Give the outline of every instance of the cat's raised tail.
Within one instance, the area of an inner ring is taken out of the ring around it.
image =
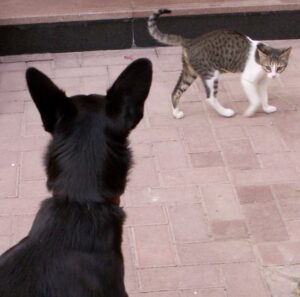
[[[166,9],[159,9],[159,10],[153,13],[148,19],[148,30],[150,34],[153,38],[161,43],[169,45],[183,45],[186,40],[182,37],[178,35],[168,34],[163,33],[158,29],[157,24],[157,19],[163,14],[170,14],[172,10]]]

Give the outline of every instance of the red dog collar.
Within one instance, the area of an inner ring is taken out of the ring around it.
[[[115,205],[119,206],[120,204],[120,195],[119,197],[107,198],[108,202]]]

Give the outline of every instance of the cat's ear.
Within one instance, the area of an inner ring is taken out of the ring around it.
[[[57,87],[47,76],[38,70],[34,68],[29,68],[26,73],[26,78],[29,91],[34,102],[40,113],[44,128],[48,132],[53,133],[56,124],[59,116],[71,105],[64,92]]]
[[[291,47],[283,49],[281,55],[280,53],[280,58],[286,61],[287,62],[289,58],[292,48],[293,47]]]
[[[257,46],[257,51],[260,62],[261,61],[265,60],[268,56],[269,55],[269,51],[267,46],[262,43],[259,43]]]
[[[152,63],[147,59],[138,59],[132,63],[121,73],[107,93],[107,103],[106,108],[108,115],[115,118],[117,122],[121,120],[124,125],[128,126],[129,130],[134,128],[143,116],[144,103],[148,95],[152,80]]]

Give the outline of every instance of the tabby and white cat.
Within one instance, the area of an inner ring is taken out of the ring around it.
[[[220,30],[214,31],[193,39],[186,39],[180,36],[163,33],[159,31],[156,22],[159,16],[163,14],[171,13],[171,11],[166,9],[161,9],[149,16],[148,23],[148,30],[152,37],[163,44],[176,45],[180,45],[184,48],[182,57],[183,67],[181,74],[172,94],[173,116],[178,119],[182,118],[185,114],[178,107],[179,100],[181,96],[188,88],[198,76],[202,79],[207,95],[207,102],[221,115],[225,117],[232,117],[235,113],[232,109],[224,108],[217,99],[217,95],[219,74],[228,72],[235,73],[242,73],[241,78],[241,82],[250,103],[244,114],[246,116],[252,116],[261,104],[264,112],[269,113],[275,112],[277,108],[268,104],[268,84],[269,78],[274,78],[284,71],[287,66],[291,48],[279,49],[273,48],[261,42],[252,40],[247,36],[237,32],[228,30]]]

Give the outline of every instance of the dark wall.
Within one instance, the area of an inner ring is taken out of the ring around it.
[[[135,42],[138,47],[146,47],[153,46],[158,44],[148,35],[146,23],[148,19],[143,18],[139,19],[133,19],[75,22],[23,25],[0,26],[0,55],[10,55],[14,54],[56,52],[85,51],[107,49],[123,49],[132,47],[133,33]],[[182,16],[170,17],[163,17],[158,20],[159,27],[163,32],[170,33],[179,34],[186,37],[194,37],[215,29],[227,28],[237,30],[246,34],[255,39],[295,39],[300,38],[300,11],[282,11],[276,12],[221,14],[209,15]]]

